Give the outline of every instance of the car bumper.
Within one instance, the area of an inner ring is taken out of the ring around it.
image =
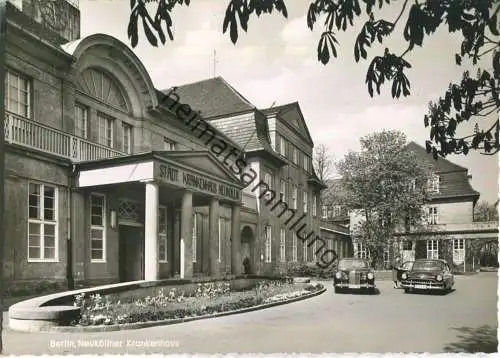
[[[443,282],[435,282],[417,283],[405,281],[403,281],[402,283],[401,281],[401,286],[406,289],[415,290],[445,290],[445,283]]]
[[[340,283],[334,283],[334,287],[336,288],[351,289],[366,289],[375,288],[375,284],[373,283],[362,283],[358,284]]]

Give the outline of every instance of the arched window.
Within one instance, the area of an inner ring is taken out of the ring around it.
[[[83,71],[80,76],[79,81],[79,86],[82,91],[98,100],[104,104],[126,111],[128,111],[127,103],[121,90],[112,78],[105,73],[94,68],[90,68]]]

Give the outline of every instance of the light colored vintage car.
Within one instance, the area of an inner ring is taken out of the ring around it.
[[[335,293],[341,292],[345,290],[363,290],[371,294],[375,293],[375,274],[368,260],[357,258],[344,258],[339,261],[334,276],[333,284]]]
[[[401,280],[401,284],[404,289],[405,293],[413,291],[451,291],[455,283],[453,274],[449,267],[448,263],[443,260],[437,259],[417,259],[414,262],[410,270],[402,274]]]

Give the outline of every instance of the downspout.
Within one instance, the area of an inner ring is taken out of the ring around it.
[[[70,290],[74,289],[73,266],[73,249],[72,233],[73,228],[71,220],[72,218],[71,212],[72,206],[72,191],[74,186],[73,183],[76,166],[72,164],[71,174],[70,172],[67,194],[67,253],[66,268],[68,289]]]

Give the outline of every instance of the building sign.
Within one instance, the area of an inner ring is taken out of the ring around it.
[[[197,191],[206,193],[223,198],[235,201],[240,201],[240,189],[229,185],[217,182],[198,174],[196,174],[174,166],[165,164],[159,164],[159,177],[162,181],[186,188],[192,189]]]

